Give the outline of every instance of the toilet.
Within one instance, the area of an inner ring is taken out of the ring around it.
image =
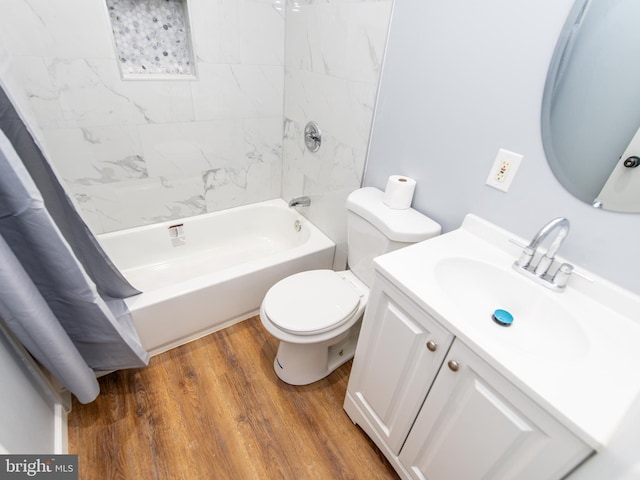
[[[349,270],[336,272],[332,270],[311,270],[292,275],[278,282],[269,289],[260,307],[260,318],[267,331],[280,341],[274,364],[274,370],[280,379],[291,385],[306,385],[322,379],[353,357],[363,316],[374,275],[373,257],[440,235],[440,225],[413,209],[394,210],[383,203],[384,192],[372,187],[365,187],[352,192],[347,199],[348,266]]]

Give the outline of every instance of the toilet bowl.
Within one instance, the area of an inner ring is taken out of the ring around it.
[[[280,341],[274,364],[275,373],[285,382],[294,385],[305,385],[321,379],[353,357],[358,336],[360,323],[369,295],[369,288],[350,271],[312,270],[292,275],[279,282],[270,289],[261,305],[260,317],[266,330]]]
[[[274,364],[274,369],[280,380],[293,385],[305,385],[321,379],[353,357],[362,320],[374,275],[374,257],[438,235],[442,229],[439,224],[413,209],[394,210],[384,204],[382,191],[370,186],[351,192],[347,200],[347,251],[350,270],[341,271],[325,270],[313,270],[294,274],[278,282],[267,292],[260,309],[260,318],[267,331],[280,341]]]

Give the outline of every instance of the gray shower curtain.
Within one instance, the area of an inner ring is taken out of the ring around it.
[[[33,356],[84,404],[93,401],[100,391],[94,372],[145,366],[150,358],[141,345],[123,298],[140,293],[129,284],[110,261],[78,214],[52,170],[4,92],[0,89],[0,316]]]

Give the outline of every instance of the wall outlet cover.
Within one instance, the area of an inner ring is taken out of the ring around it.
[[[498,153],[491,168],[486,184],[503,192],[507,192],[519,167],[523,157],[523,155],[503,149],[499,149]]]

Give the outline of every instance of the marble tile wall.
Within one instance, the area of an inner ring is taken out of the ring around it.
[[[94,232],[99,233],[188,216],[281,196],[284,65],[284,8],[279,0],[189,0],[189,6],[197,79],[166,78],[149,80],[122,80],[104,0],[67,0],[58,3],[47,0],[3,0],[0,18],[1,63],[24,91],[51,160]]]
[[[304,214],[338,244],[336,268],[343,268],[346,257],[346,198],[350,192],[359,187],[362,179],[392,7],[392,0],[287,0],[286,32],[285,91],[282,192],[285,199],[302,195],[309,195],[313,202]],[[323,146],[316,154],[305,149],[303,138],[304,127],[309,120],[317,121],[323,131]]]
[[[197,80],[166,79],[145,81],[121,80],[104,1],[4,0],[0,20],[0,39],[9,55],[0,52],[0,61],[11,62],[11,73],[24,90],[54,164],[93,230],[100,233],[217,210],[276,197],[311,196],[314,202],[304,213],[338,244],[339,251],[346,251],[346,196],[361,183],[393,0],[287,0],[218,0],[189,0],[189,6]],[[315,155],[305,150],[301,133],[309,120],[319,121],[324,133],[324,145]],[[345,259],[339,255],[337,266]]]

